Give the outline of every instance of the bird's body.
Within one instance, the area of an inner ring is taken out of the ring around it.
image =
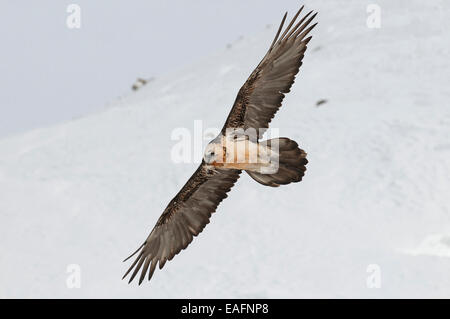
[[[278,153],[276,149],[268,146],[267,143],[254,141],[244,136],[241,138],[234,138],[236,135],[219,135],[219,139],[213,141],[207,146],[204,157],[205,163],[213,168],[234,169],[250,171],[261,173],[275,173],[278,168]],[[209,154],[214,154],[213,159]]]
[[[215,212],[218,206],[238,179],[242,171],[246,171],[252,178],[262,185],[274,187],[301,181],[306,169],[306,153],[298,147],[297,143],[287,138],[276,138],[264,141],[260,141],[271,120],[281,105],[285,95],[289,92],[301,65],[307,45],[311,38],[308,34],[316,24],[309,25],[316,15],[310,12],[293,25],[303,8],[302,6],[281,35],[287,12],[284,16],[275,38],[266,54],[239,91],[230,113],[221,132],[206,148],[202,163],[178,193],[169,203],[145,241],[132,256],[138,254],[135,260],[124,276],[124,278],[134,269],[129,282],[133,280],[141,268],[139,283],[143,281],[147,272],[149,281],[157,265],[161,268],[192,241],[210,221],[211,214]]]

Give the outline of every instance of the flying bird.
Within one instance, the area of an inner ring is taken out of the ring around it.
[[[260,184],[273,187],[301,181],[306,169],[307,160],[305,152],[299,148],[297,143],[287,138],[277,138],[264,141],[260,141],[271,120],[280,107],[285,96],[290,90],[301,65],[308,44],[312,37],[308,35],[317,23],[311,24],[317,13],[310,12],[297,20],[304,7],[302,6],[283,31],[283,27],[287,16],[286,11],[273,41],[264,57],[240,89],[232,108],[219,135],[207,145],[201,164],[184,186],[169,203],[145,241],[127,260],[137,254],[136,258],[122,279],[132,271],[129,284],[140,271],[139,284],[143,281],[147,273],[150,280],[158,263],[160,269],[179,252],[187,247],[209,222],[211,216],[238,179],[243,169]]]

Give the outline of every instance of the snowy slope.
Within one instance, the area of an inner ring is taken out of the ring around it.
[[[221,127],[239,88],[265,52],[274,34],[279,18],[276,12],[272,26],[256,36],[242,38],[229,48],[177,73],[155,80],[135,93],[123,97],[105,111],[76,120],[0,140],[0,297],[144,297],[151,298],[176,297],[450,297],[450,114],[448,77],[450,70],[448,34],[450,7],[447,1],[377,1],[382,9],[382,28],[369,30],[366,25],[366,1],[317,1],[306,1],[308,8],[320,11],[319,22],[296,83],[271,126],[280,129],[280,135],[294,139],[307,151],[310,162],[303,182],[274,189],[259,185],[244,174],[204,231],[190,246],[140,287],[120,280],[128,265],[120,262],[144,240],[168,202],[195,170],[197,163],[176,164],[171,161],[172,131],[182,127],[193,130],[194,120],[203,120],[204,127]],[[67,269],[71,263],[81,266],[81,288],[67,289]],[[369,264],[377,264],[381,271],[381,288],[368,289],[366,282]],[[324,98],[329,101],[318,108],[314,103]]]

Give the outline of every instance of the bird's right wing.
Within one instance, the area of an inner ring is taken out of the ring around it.
[[[220,202],[227,197],[227,193],[238,179],[241,172],[240,170],[223,170],[221,169],[209,170],[203,162],[196,171],[176,196],[171,201],[160,217],[158,221],[146,240],[139,248],[136,252],[126,259],[127,260],[137,253],[137,257],[123,277],[124,279],[134,267],[134,270],[129,281],[130,283],[142,267],[139,284],[143,281],[148,270],[148,280],[150,280],[158,263],[161,270],[166,261],[171,259],[183,249],[187,247],[194,237],[198,235],[209,222],[211,214],[214,213]]]

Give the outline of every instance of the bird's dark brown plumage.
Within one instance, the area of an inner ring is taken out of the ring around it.
[[[244,84],[240,89],[231,111],[222,130],[223,134],[227,128],[247,128],[263,129],[267,128],[270,122],[280,107],[285,96],[285,93],[289,92],[302,63],[302,60],[308,44],[312,37],[307,37],[310,31],[314,28],[316,24],[309,25],[317,14],[312,14],[312,10],[307,14],[293,27],[294,22],[303,9],[303,6],[293,18],[290,23],[281,36],[279,36],[286,18],[286,13],[279,28],[275,38],[267,53]],[[258,137],[261,137],[263,130],[261,130]]]
[[[187,247],[194,237],[198,235],[208,223],[212,213],[214,213],[217,207],[222,200],[227,197],[227,193],[238,179],[241,172],[240,170],[222,170],[218,169],[214,171],[207,170],[203,162],[188,181],[179,192],[171,201],[160,217],[152,231],[142,246],[135,253],[139,253],[135,260],[124,276],[124,278],[134,269],[129,281],[131,282],[142,267],[142,270],[139,282],[143,281],[145,274],[150,266],[148,275],[149,281],[152,276],[158,262],[161,270],[166,261],[171,259],[183,249]]]

